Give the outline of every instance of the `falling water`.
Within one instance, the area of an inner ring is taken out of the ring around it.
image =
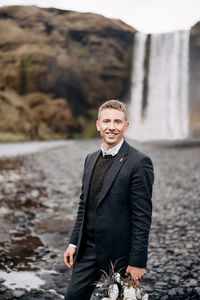
[[[151,35],[150,44],[150,51],[146,51],[147,45],[147,36],[143,34],[137,34],[135,40],[133,62],[132,87],[131,96],[131,100],[129,109],[130,113],[130,120],[133,125],[127,134],[129,138],[140,140],[175,139],[184,139],[188,137],[189,132],[188,109],[188,81],[189,37],[189,30],[165,34],[157,34]],[[144,108],[143,90],[145,73],[148,77],[148,86],[146,104]],[[145,60],[148,54],[148,70],[145,69]]]

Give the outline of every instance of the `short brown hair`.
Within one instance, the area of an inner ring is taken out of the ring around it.
[[[126,121],[127,119],[127,110],[125,104],[118,100],[109,100],[105,102],[99,107],[98,112],[98,118],[99,120],[100,113],[105,109],[115,109],[123,112],[125,116]]]

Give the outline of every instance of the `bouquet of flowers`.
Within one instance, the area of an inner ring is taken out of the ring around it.
[[[107,300],[148,300],[148,295],[143,289],[136,286],[134,282],[130,277],[124,278],[121,277],[119,272],[115,272],[114,270],[114,266],[111,262],[111,268],[109,274],[102,270],[102,271],[104,275],[102,280],[96,283],[96,287],[97,289],[95,293],[96,299]]]

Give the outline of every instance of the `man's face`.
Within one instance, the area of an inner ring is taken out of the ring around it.
[[[111,109],[107,108],[103,110],[102,110],[100,114],[99,118],[96,123],[97,129],[100,133],[101,137],[102,137],[104,146],[104,150],[108,150],[108,149],[113,147],[119,143],[123,137],[124,133],[128,127],[129,125],[125,118],[125,114],[123,112],[116,109]]]

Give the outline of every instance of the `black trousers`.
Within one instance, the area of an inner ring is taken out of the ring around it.
[[[95,282],[99,280],[101,275],[100,269],[96,262],[96,258],[95,247],[94,241],[91,240],[87,238],[81,254],[74,266],[72,270],[72,275],[70,283],[66,292],[65,299],[66,300],[88,300],[90,299],[95,287]]]

